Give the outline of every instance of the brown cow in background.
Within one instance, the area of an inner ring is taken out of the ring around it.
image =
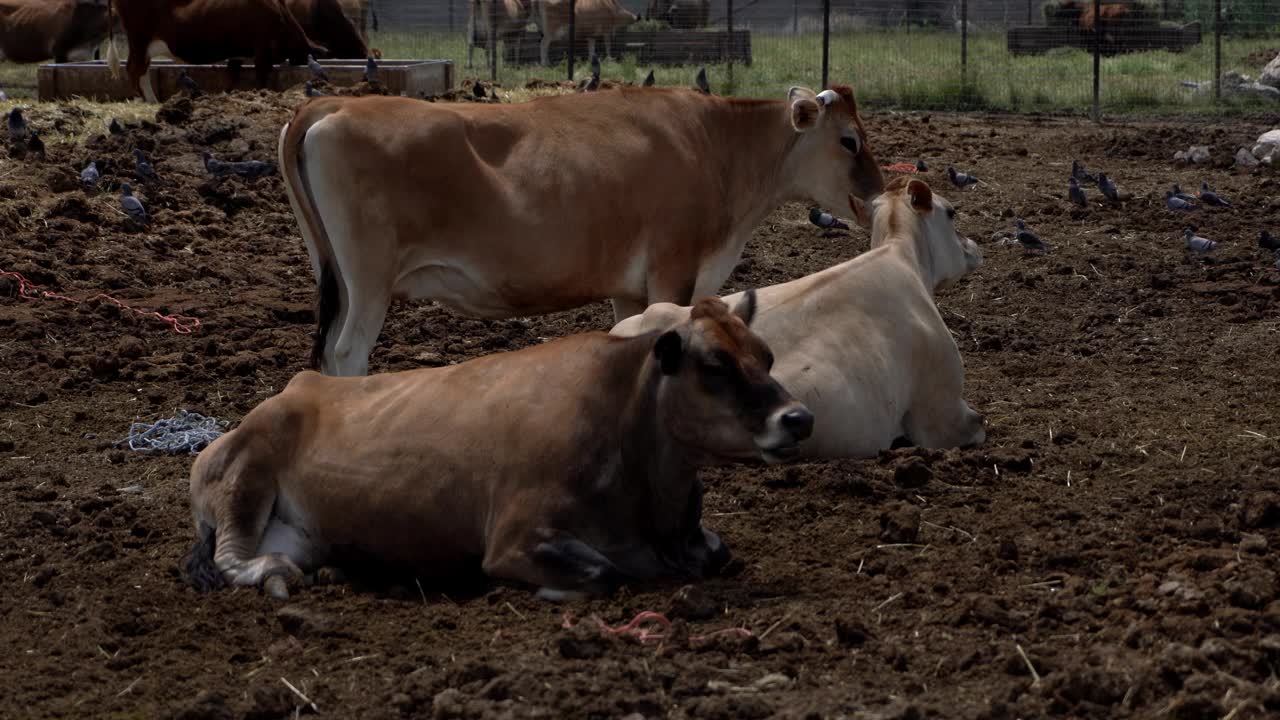
[[[470,0],[469,7],[467,36],[468,40],[468,52],[467,67],[473,67],[473,49],[478,46],[487,48],[489,35],[494,23],[491,13],[491,7],[497,6],[496,35],[504,43],[515,47],[515,58],[521,58],[521,43],[532,14],[532,0],[485,0]]]
[[[357,25],[347,15],[340,0],[285,0],[286,7],[301,26],[308,38],[328,49],[328,56],[334,58],[366,58],[370,54],[365,40],[362,36]]]
[[[34,63],[51,59],[60,63],[68,62],[75,53],[77,59],[90,59],[107,34],[108,0],[0,0],[0,53],[6,61],[20,63]]]
[[[370,11],[370,0],[338,0],[344,13],[354,26],[362,41],[368,46],[368,34]]]
[[[325,47],[312,42],[282,0],[115,0],[114,5],[127,38],[129,52],[127,72],[134,91],[154,102],[155,96],[147,82],[149,94],[143,92],[142,81],[153,57],[171,57],[186,63],[205,64],[248,57],[253,57],[257,83],[261,88],[267,86],[271,69],[276,63],[304,64],[309,53],[317,56],[328,55]],[[107,61],[114,75],[118,73],[120,63],[112,36],[108,45]]]
[[[637,21],[638,17],[626,9],[616,0],[577,0],[574,6],[575,34],[577,39],[587,38],[590,55],[594,56],[596,40],[603,39],[606,46],[606,56],[612,56],[612,41],[615,34]],[[567,37],[570,17],[570,0],[537,0],[535,19],[542,33],[540,60],[543,65],[549,65],[549,49],[552,42]]]

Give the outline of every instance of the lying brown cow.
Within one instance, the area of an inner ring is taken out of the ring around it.
[[[0,0],[0,55],[5,60],[17,63],[36,63],[52,58],[55,62],[64,63],[74,59],[90,59],[107,34],[108,0]]]
[[[366,42],[362,37],[354,22],[349,18],[339,0],[285,0],[286,7],[302,28],[308,38],[315,43],[326,47],[330,58],[367,58],[370,54]]]
[[[327,49],[312,42],[281,0],[115,0],[114,4],[128,41],[129,54],[127,68],[133,90],[153,101],[155,96],[147,82],[147,93],[143,93],[142,81],[153,57],[168,56],[187,63],[202,64],[252,56],[258,85],[266,87],[272,66],[285,60],[295,65],[305,63],[308,54],[325,55]],[[118,74],[119,60],[112,35],[108,47],[108,62],[113,74]]]
[[[606,47],[606,57],[612,57],[612,41],[615,34],[638,20],[637,16],[621,6],[618,0],[576,0],[574,5],[575,43],[587,37],[589,55],[596,56],[596,41],[602,38]],[[570,0],[537,0],[535,19],[542,34],[540,52],[541,65],[549,65],[549,48],[553,41],[568,38],[570,11]]]
[[[553,600],[569,594],[607,592],[620,583],[673,575],[701,577],[724,565],[730,554],[715,534],[700,525],[702,494],[696,467],[756,458],[774,462],[791,456],[812,428],[813,416],[770,377],[771,351],[747,327],[755,308],[752,295],[733,312],[717,298],[696,305],[688,321],[671,330],[625,339],[594,332],[447,367],[356,378],[331,378],[305,371],[200,454],[191,471],[191,501],[198,540],[188,560],[188,573],[199,589],[261,584],[275,597],[288,596],[283,578],[300,576],[349,551],[382,566],[402,566],[425,579],[445,580],[478,565],[490,577],[528,583]]]
[[[281,132],[279,155],[283,178],[319,283],[319,328],[312,363],[330,375],[362,375],[392,299],[428,298],[470,316],[497,318],[552,312],[611,297],[618,321],[662,300],[682,304],[715,293],[735,266],[754,227],[784,201],[810,199],[829,208],[845,204],[849,193],[868,199],[883,189],[882,173],[868,148],[851,89],[842,87],[820,93],[794,87],[785,101],[746,100],[709,96],[688,89],[623,88],[612,92],[545,97],[518,104],[434,104],[394,97],[318,98],[302,106]]]

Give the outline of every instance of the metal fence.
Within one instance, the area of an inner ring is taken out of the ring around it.
[[[599,58],[604,81],[642,82],[651,70],[659,85],[691,85],[702,67],[714,93],[773,97],[792,85],[851,84],[862,100],[880,107],[911,109],[1101,112],[1213,112],[1239,108],[1280,111],[1280,92],[1255,83],[1264,66],[1280,52],[1280,0],[630,0],[373,0],[371,42],[387,57],[447,58],[457,61],[458,77],[494,80],[509,90],[559,81],[584,82],[590,77],[590,55]]]

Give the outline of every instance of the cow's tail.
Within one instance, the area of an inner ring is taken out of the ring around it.
[[[108,11],[107,15],[108,33],[107,63],[111,77],[117,79],[120,75],[120,60],[114,37],[114,0],[108,0]]]
[[[188,581],[198,592],[205,593],[219,590],[226,586],[226,581],[214,562],[214,553],[216,546],[216,533],[214,527],[199,521],[197,531],[197,540],[182,562],[182,569]]]
[[[312,369],[320,369],[329,332],[341,308],[342,298],[338,269],[334,265],[332,246],[317,208],[307,175],[303,146],[308,131],[331,111],[333,100],[324,99],[306,103],[299,108],[290,122],[282,129],[278,151],[278,160],[285,188],[310,256],[318,284],[316,315],[318,325],[310,360]],[[326,109],[316,108],[318,104],[329,105]]]

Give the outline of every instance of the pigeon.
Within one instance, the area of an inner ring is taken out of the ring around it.
[[[327,74],[324,68],[312,55],[308,55],[307,60],[307,65],[312,75],[312,79],[317,80],[321,80],[328,81]]]
[[[45,147],[37,132],[34,129],[29,131],[27,143],[28,150],[37,154],[41,157],[45,157]]]
[[[372,56],[368,56],[363,76],[366,83],[373,84],[377,82],[377,75],[378,67],[375,58]]]
[[[1042,253],[1048,251],[1048,245],[1035,233],[1027,229],[1023,220],[1019,218],[1015,220],[1016,231],[1014,237],[1026,250],[1033,252]]]
[[[1280,271],[1280,249],[1276,249],[1275,256],[1276,260],[1275,263],[1275,267]]]
[[[1178,198],[1190,202],[1195,202],[1197,198],[1193,195],[1183,193],[1179,185],[1175,183],[1172,186],[1172,194]]]
[[[1113,201],[1119,201],[1119,196],[1118,191],[1114,182],[1103,173],[1099,172],[1097,178],[1097,182],[1099,189],[1105,197]]]
[[[80,174],[80,178],[82,185],[87,192],[95,189],[100,179],[100,174],[96,165],[96,161],[91,161],[88,166],[83,169]]]
[[[125,129],[116,118],[112,118],[108,126],[108,130],[111,135],[121,135],[125,133]]]
[[[809,214],[809,219],[812,224],[818,227],[826,229],[835,229],[848,230],[849,226],[837,218],[815,206],[810,209]]]
[[[0,90],[0,102],[6,101],[9,99],[6,93],[1,89]]]
[[[206,169],[213,176],[222,178],[232,174],[252,178],[262,177],[275,173],[275,165],[268,162],[258,161],[226,162],[217,160],[206,151],[200,153]]]
[[[184,69],[180,73],[177,81],[180,88],[193,95],[197,94],[199,92],[199,88],[195,81],[189,76],[188,72]]]
[[[1069,178],[1069,187],[1068,194],[1071,201],[1081,207],[1087,207],[1087,200],[1085,192],[1080,186],[1078,180],[1074,176]]]
[[[1260,248],[1275,251],[1280,251],[1280,239],[1274,238],[1268,231],[1264,230],[1260,233],[1258,244]]]
[[[1197,208],[1194,204],[1175,195],[1173,191],[1166,191],[1166,204],[1169,209],[1183,211],[1193,211]]]
[[[146,211],[140,200],[133,196],[131,187],[129,183],[122,184],[122,194],[121,201],[123,209],[130,218],[139,223],[144,225],[148,223],[149,219]]]
[[[1080,183],[1094,184],[1098,184],[1098,178],[1087,172],[1084,166],[1077,160],[1073,159],[1072,166],[1071,176]]]
[[[976,176],[965,173],[956,171],[954,167],[949,166],[947,172],[952,183],[959,188],[963,188],[980,182]]]
[[[705,67],[701,67],[697,74],[695,79],[696,85],[696,89],[704,94],[710,95],[711,91],[707,77]]]
[[[478,81],[473,84],[472,93],[475,98],[482,100],[487,98],[487,95],[484,86]]]
[[[141,149],[135,148],[133,152],[135,159],[135,169],[137,176],[141,179],[149,181],[159,182],[160,180],[154,168],[147,158],[145,154]]]
[[[20,108],[14,107],[8,115],[7,121],[10,138],[15,142],[20,142],[26,139],[27,131],[27,125]]]
[[[928,168],[923,159],[918,159],[916,163],[916,169],[918,173],[924,173],[928,171]]]
[[[1199,197],[1205,204],[1214,206],[1230,208],[1233,207],[1231,203],[1210,190],[1207,182],[1202,182]]]
[[[307,97],[317,97],[322,96],[326,94],[316,88],[311,80],[309,80],[304,83],[304,95]]]
[[[655,78],[654,71],[650,70],[648,74],[644,80],[642,84],[643,87],[653,87],[655,84]]]
[[[1203,253],[1213,250],[1217,246],[1216,242],[1194,234],[1194,231],[1188,226],[1184,231],[1185,238],[1186,236],[1188,249],[1194,252]]]

